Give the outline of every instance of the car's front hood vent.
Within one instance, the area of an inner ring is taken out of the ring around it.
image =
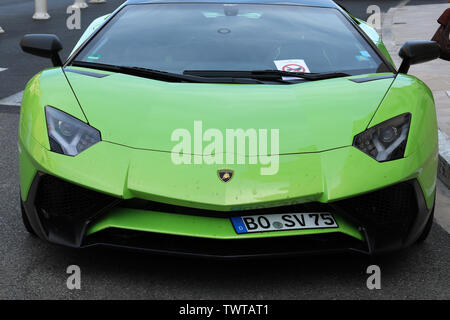
[[[202,134],[222,135],[223,141],[223,152],[240,153],[236,142],[233,150],[226,150],[227,130],[245,130],[254,129],[258,140],[262,141],[267,130],[269,154],[271,146],[271,132],[275,141],[278,129],[279,141],[278,154],[316,152],[351,145],[354,135],[364,131],[390,86],[394,78],[388,78],[359,83],[343,78],[309,82],[292,85],[212,84],[184,83],[170,83],[152,80],[121,74],[114,74],[104,78],[89,77],[79,73],[67,72],[67,76],[90,124],[101,131],[102,140],[137,148],[162,151],[172,151],[175,145],[188,133],[191,139],[191,153],[205,152],[205,148],[209,143],[204,136],[202,146],[198,146]],[[198,130],[200,123],[203,130],[194,132],[194,122]],[[246,155],[252,155],[255,151],[247,150]],[[197,149],[194,149],[194,141],[197,141]],[[256,153],[261,153],[258,146]],[[253,135],[251,130],[247,134]]]

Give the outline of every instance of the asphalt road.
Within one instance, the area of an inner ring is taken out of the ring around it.
[[[358,255],[319,256],[280,260],[227,262],[174,258],[112,250],[76,250],[59,247],[39,241],[26,233],[20,219],[19,204],[17,139],[18,107],[0,106],[0,230],[0,299],[77,299],[81,298],[92,299],[333,299],[450,299],[450,234],[435,223],[429,239],[425,243],[393,255],[375,258]],[[0,66],[9,69],[0,73],[0,99],[24,89],[25,84],[32,75],[50,64],[47,60],[21,54],[18,48],[18,41],[24,33],[49,32],[58,34],[66,46],[63,56],[67,54],[82,32],[65,30],[65,8],[73,1],[49,0],[51,21],[35,22],[31,21],[32,0],[2,0],[0,7],[0,25],[8,32],[0,36]],[[95,17],[112,11],[121,1],[108,0],[107,4],[89,7],[83,15],[83,29]],[[381,290],[368,290],[366,286],[366,267],[376,263],[381,269]],[[73,264],[81,266],[81,290],[68,290],[66,286],[66,268]],[[342,1],[351,11],[360,11],[376,1],[348,1]],[[440,185],[442,197],[448,197],[449,193]],[[441,201],[437,205],[437,210],[447,210]],[[400,1],[390,1],[395,5]]]

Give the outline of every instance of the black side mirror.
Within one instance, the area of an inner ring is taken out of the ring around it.
[[[440,57],[440,47],[438,43],[434,41],[407,41],[400,50],[399,55],[403,60],[403,61],[398,71],[400,73],[404,73],[406,74],[409,70],[411,65],[416,64],[427,62],[436,59]]]
[[[52,62],[55,67],[62,66],[62,62],[58,52],[63,49],[61,42],[57,36],[52,34],[26,34],[22,39],[20,45],[23,51],[30,54],[46,58],[51,58]]]

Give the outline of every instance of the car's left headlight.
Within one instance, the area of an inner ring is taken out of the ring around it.
[[[354,146],[376,160],[380,162],[388,161],[403,158],[407,142],[411,119],[411,113],[406,113],[383,122],[355,136],[353,146]]]
[[[95,144],[101,140],[100,132],[96,129],[64,112],[49,106],[45,107],[47,127],[51,151],[71,156],[75,156]]]

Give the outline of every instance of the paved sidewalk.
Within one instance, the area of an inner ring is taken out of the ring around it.
[[[401,61],[398,55],[399,50],[404,43],[409,40],[431,40],[439,25],[436,21],[445,10],[445,8],[450,8],[450,4],[438,4],[407,6],[401,5],[395,8],[391,8],[384,17],[383,22],[383,38],[386,45],[397,66],[399,66]],[[450,80],[450,62],[440,59],[423,64],[411,66],[410,73],[423,81],[430,87],[433,92],[436,104],[438,123],[440,131],[439,135],[440,145],[440,170],[439,175],[442,181],[450,188]],[[405,0],[404,4],[409,2]]]
[[[438,181],[437,196],[437,201],[440,205],[436,208],[435,215],[436,220],[445,230],[450,230],[450,186],[450,72],[450,62],[440,59],[423,64],[411,66],[410,73],[425,82],[431,88],[435,99],[439,129],[439,177],[443,184]],[[438,19],[445,9],[450,7],[450,4],[441,4],[410,6],[400,6],[390,9],[384,17],[383,22],[383,39],[389,51],[397,66],[399,66],[401,61],[398,55],[399,50],[404,43],[409,40],[427,40],[431,39],[439,26],[436,20]],[[421,17],[419,24],[417,17]]]

